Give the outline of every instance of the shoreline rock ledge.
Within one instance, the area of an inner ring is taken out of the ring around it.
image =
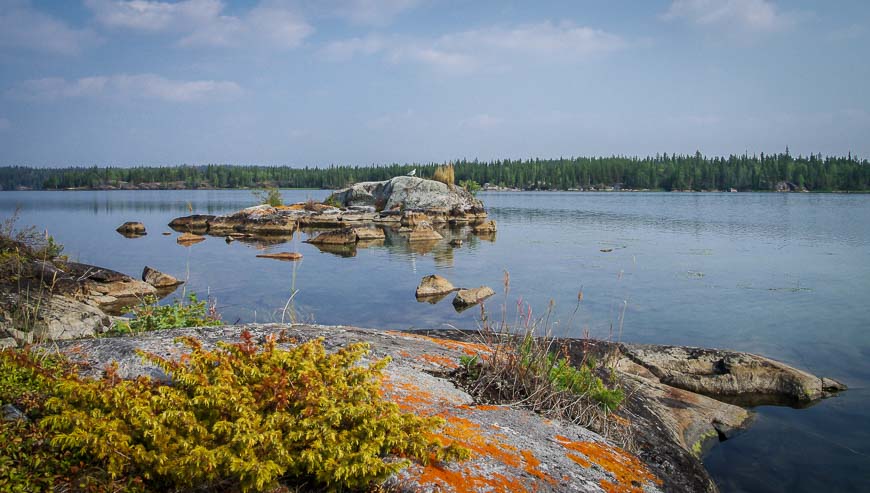
[[[211,349],[220,341],[237,342],[246,330],[258,341],[280,334],[297,343],[319,337],[330,352],[355,342],[367,342],[373,350],[370,359],[390,356],[392,361],[385,370],[382,388],[384,395],[406,411],[443,417],[446,423],[439,434],[472,450],[468,461],[445,464],[414,464],[387,481],[388,491],[561,492],[641,491],[646,492],[713,492],[718,491],[700,461],[701,444],[723,438],[747,423],[751,414],[743,408],[662,383],[668,379],[662,369],[669,360],[675,368],[682,355],[672,347],[630,345],[582,340],[564,340],[573,360],[596,352],[607,356],[626,391],[626,399],[607,424],[622,431],[612,436],[631,437],[621,445],[577,424],[548,419],[516,406],[481,404],[447,378],[460,364],[463,357],[478,355],[485,357],[492,349],[476,341],[475,333],[458,331],[401,332],[350,327],[297,324],[252,324],[194,329],[178,329],[145,333],[137,336],[53,342],[50,350],[59,350],[81,363],[85,375],[99,376],[109,362],[118,361],[118,375],[124,379],[145,375],[160,379],[166,378],[160,369],[138,357],[137,349],[179,359],[188,349],[172,341],[181,336],[192,336]],[[776,365],[767,368],[764,379],[784,378],[801,370]],[[745,366],[737,360],[730,372],[752,371],[753,365]],[[684,354],[691,359],[692,350],[686,349]]]

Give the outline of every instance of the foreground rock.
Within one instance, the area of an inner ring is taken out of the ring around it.
[[[460,289],[453,300],[454,307],[461,310],[477,304],[489,297],[495,294],[494,290],[486,286],[481,286],[477,288],[465,289]]]
[[[172,276],[159,271],[148,266],[145,266],[142,275],[142,280],[158,289],[168,288],[183,284],[183,282]]]
[[[457,288],[444,277],[437,275],[430,275],[423,277],[419,285],[416,290],[415,295],[418,298],[423,298],[444,295],[456,290]]]
[[[438,433],[444,440],[455,441],[469,449],[473,455],[467,461],[447,464],[413,465],[387,481],[386,490],[412,492],[422,491],[469,492],[599,492],[603,490],[642,491],[650,493],[671,490],[691,491],[668,477],[660,476],[636,457],[597,434],[577,425],[548,420],[526,410],[504,406],[476,405],[473,399],[446,379],[433,375],[455,368],[463,355],[486,353],[488,349],[478,344],[436,339],[419,335],[341,327],[251,325],[202,329],[184,329],[148,333],[140,336],[59,343],[60,350],[87,365],[86,373],[97,376],[110,361],[118,361],[118,374],[125,378],[147,375],[163,379],[162,370],[142,361],[135,351],[144,350],[179,359],[186,349],[172,340],[183,335],[195,336],[209,349],[219,341],[237,342],[243,329],[249,330],[257,340],[281,333],[300,342],[322,336],[327,350],[334,350],[354,342],[368,342],[373,350],[370,359],[390,356],[392,361],[386,370],[382,386],[385,396],[395,402],[404,410],[426,415],[440,415],[447,423]]]
[[[76,339],[95,336],[104,332],[112,325],[111,317],[97,307],[58,294],[44,294],[38,298],[30,296],[23,297],[13,293],[0,293],[0,314],[13,307],[20,312],[28,312],[26,321],[7,313],[0,317],[0,334],[6,333],[5,337],[0,335],[0,339],[5,339],[4,346],[10,346],[52,340]],[[22,330],[26,325],[28,330]]]

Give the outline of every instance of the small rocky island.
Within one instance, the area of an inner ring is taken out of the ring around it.
[[[284,206],[261,205],[248,208],[226,215],[192,215],[176,218],[168,225],[177,232],[233,238],[237,239],[256,238],[277,241],[288,239],[298,230],[325,231],[322,235],[311,239],[310,243],[327,248],[338,245],[351,245],[384,239],[386,230],[400,234],[413,243],[437,242],[445,237],[438,230],[453,226],[471,225],[476,234],[493,235],[496,229],[494,221],[486,221],[487,215],[482,203],[467,191],[460,187],[447,185],[437,181],[402,175],[385,181],[359,183],[333,193],[322,203],[312,201]]]

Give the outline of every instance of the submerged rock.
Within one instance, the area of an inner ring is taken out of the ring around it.
[[[496,224],[494,220],[490,220],[483,223],[477,225],[473,227],[473,232],[479,234],[484,233],[495,233],[497,228],[496,229]]]
[[[413,228],[409,235],[408,240],[411,242],[416,242],[435,241],[443,239],[443,236],[439,233],[427,222],[421,222]]]
[[[457,289],[445,278],[435,274],[423,277],[419,285],[416,290],[415,295],[418,298],[423,298],[447,294]]]
[[[259,254],[255,257],[261,258],[265,258],[281,260],[290,261],[294,261],[298,260],[302,258],[302,254],[295,252],[278,252],[274,253]]]
[[[203,236],[191,233],[183,233],[176,239],[177,243],[183,246],[189,246],[194,244],[205,240],[205,237]]]

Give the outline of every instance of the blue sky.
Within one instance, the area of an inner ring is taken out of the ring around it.
[[[479,159],[700,152],[711,155],[776,152],[870,155],[870,1],[689,0],[524,2],[428,0],[180,0],[0,0],[0,165],[160,165],[216,163],[310,165],[445,161],[457,158]]]

